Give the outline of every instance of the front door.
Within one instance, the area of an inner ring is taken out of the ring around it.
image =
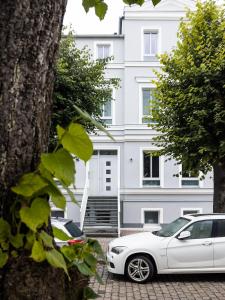
[[[118,172],[117,163],[117,150],[95,150],[92,158],[90,162],[89,177],[89,196],[117,196],[118,190],[118,177],[117,170]]]
[[[191,235],[189,239],[180,240],[176,237],[172,238],[168,245],[167,251],[168,265],[168,269],[173,269],[208,268],[213,267],[213,239],[211,235],[212,233],[212,220],[206,220],[200,221],[191,224],[188,228],[184,229],[190,231]]]

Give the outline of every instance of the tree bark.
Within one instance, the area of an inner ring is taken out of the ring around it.
[[[2,216],[12,224],[10,214],[10,208],[15,201],[15,196],[10,189],[17,182],[21,175],[34,170],[39,162],[40,154],[47,150],[50,124],[50,113],[52,104],[53,78],[53,71],[67,0],[0,0],[0,109],[1,113],[0,122],[0,216]],[[22,253],[17,259],[11,259],[0,274],[0,299],[14,300],[19,299],[24,300],[28,299],[49,300],[66,299],[65,289],[66,285],[64,273],[58,269],[54,269],[47,263],[37,264]]]
[[[214,165],[213,169],[214,171],[214,187],[213,206],[213,212],[216,213],[225,213],[225,163],[221,163]]]

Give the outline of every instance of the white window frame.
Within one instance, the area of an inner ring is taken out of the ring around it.
[[[155,56],[161,54],[161,27],[154,26],[156,27],[142,27],[141,30],[141,61],[147,61],[143,59],[146,56],[153,57],[157,57]],[[158,50],[156,55],[155,54],[145,55],[144,50],[145,50],[144,43],[144,33],[147,32],[157,32],[158,34],[158,39],[157,44]]]
[[[143,188],[151,188],[149,189],[156,188],[163,188],[164,186],[164,160],[165,162],[164,156],[159,156],[159,177],[160,185],[158,186],[144,186],[143,184],[143,180],[148,180],[148,178],[143,177],[143,164],[144,160],[143,159],[144,157],[143,152],[146,151],[152,152],[160,150],[158,149],[160,148],[152,147],[141,147],[140,150],[140,187]],[[153,180],[156,179],[157,181],[157,178],[153,178]],[[149,178],[150,180],[152,179],[150,178]]]
[[[191,208],[187,207],[189,208],[181,208],[181,217],[185,216],[184,211],[189,211],[194,210],[198,211],[199,212],[196,212],[201,214],[203,210],[201,209],[203,208]]]
[[[105,125],[110,126],[115,125],[115,96],[116,92],[114,88],[112,88],[112,93],[111,108],[111,116],[106,116],[108,117],[101,116],[102,121],[103,120],[107,120],[112,119],[112,123],[111,124],[107,124]]]
[[[200,181],[201,173],[202,172],[199,172],[199,176],[197,177],[183,177],[182,174],[182,164],[180,164],[179,167],[179,187],[182,188],[195,188],[195,189],[203,187],[203,183],[201,179]],[[198,180],[198,185],[182,185],[182,180],[192,181],[194,180]]]
[[[143,224],[145,226],[152,226],[159,225],[163,223],[163,208],[141,208],[141,224]],[[145,211],[155,211],[153,212],[158,211],[159,213],[159,218],[158,223],[154,223],[150,224],[149,223],[145,223],[145,219],[144,217]]]
[[[141,124],[145,126],[151,126],[151,123],[143,123],[142,121],[143,116],[144,118],[143,111],[143,89],[156,89],[156,88],[155,84],[151,83],[142,83],[140,84],[139,85],[139,124]]]
[[[94,44],[94,59],[97,60],[98,58],[98,46],[101,45],[109,45],[109,57],[113,55],[113,42],[108,40],[102,40],[100,41],[95,41]]]

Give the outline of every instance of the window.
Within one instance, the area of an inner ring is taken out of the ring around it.
[[[153,102],[154,100],[154,90],[156,89],[150,88],[143,88],[142,91],[142,123],[145,124],[153,123],[152,117],[153,113],[153,107],[155,103]]]
[[[215,237],[225,237],[225,220],[214,220],[216,228],[216,232]]]
[[[145,225],[154,225],[159,224],[163,222],[163,209],[161,208],[142,208],[142,223]]]
[[[103,105],[102,114],[102,120],[104,120],[105,124],[109,124],[108,125],[112,124],[112,109],[113,111],[112,102],[112,93],[110,97],[107,101],[106,99],[106,101]]]
[[[193,171],[187,171],[182,165],[182,173],[181,171],[182,176],[181,183],[182,187],[199,187],[199,172]]]
[[[56,208],[53,208],[51,211],[51,217],[55,217],[58,218],[59,217],[64,218],[64,211]]]
[[[98,44],[97,47],[97,59],[104,59],[110,56],[110,44]]]
[[[158,31],[156,30],[145,30],[144,33],[144,60],[148,61],[155,57],[158,52]]]
[[[159,156],[155,156],[150,153],[147,151],[143,151],[143,177],[142,182],[143,186],[160,186],[160,179],[159,162],[160,160]]]
[[[210,238],[212,235],[212,224],[213,224],[212,220],[206,220],[202,221],[196,222],[191,225],[187,228],[184,230],[190,231],[191,235],[188,239],[197,239]]]
[[[181,211],[181,216],[183,216],[189,214],[197,214],[202,213],[202,209],[200,208],[182,208]]]

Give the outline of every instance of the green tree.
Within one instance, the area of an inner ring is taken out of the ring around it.
[[[160,59],[162,66],[162,72],[157,74],[156,86],[157,88],[156,96],[157,100],[155,104],[159,106],[154,117],[158,123],[154,126],[160,134],[156,139],[158,145],[164,149],[160,153],[173,157],[188,170],[193,171],[200,171],[204,174],[213,169],[214,173],[214,212],[225,212],[225,12],[224,8],[217,6],[215,1],[210,0],[203,3],[197,1],[197,8],[196,12],[187,11],[187,17],[188,21],[183,21],[180,26],[179,30],[177,47],[169,54],[163,54]]]
[[[61,39],[58,58],[56,68],[55,80],[53,98],[53,108],[51,130],[51,139],[53,142],[56,135],[56,127],[59,123],[62,127],[67,127],[72,120],[76,120],[83,124],[88,132],[94,131],[95,127],[92,123],[81,118],[74,106],[74,104],[90,114],[95,120],[103,124],[102,117],[103,104],[112,99],[112,89],[119,87],[119,79],[113,78],[106,79],[104,76],[107,64],[113,58],[110,58],[94,61],[88,49],[84,48],[80,51],[75,45],[73,32],[69,32],[69,34]]]
[[[0,215],[5,221],[1,217],[0,232],[0,268],[0,282],[0,298],[4,300],[14,300],[21,299],[25,300],[38,299],[42,300],[49,299],[55,300],[74,299],[75,288],[78,292],[78,283],[73,281],[69,282],[64,272],[59,269],[54,268],[46,262],[38,263],[30,258],[30,253],[26,247],[21,247],[24,243],[24,236],[16,233],[22,231],[26,234],[28,229],[24,224],[15,222],[19,217],[12,214],[21,199],[19,195],[12,192],[12,187],[16,185],[23,174],[35,171],[40,162],[41,154],[48,149],[54,77],[53,68],[56,58],[67,0],[0,0],[0,108],[1,112],[0,125]],[[46,232],[52,236],[51,224],[46,225],[46,211],[44,224],[40,220],[44,217],[41,213],[37,215],[36,205],[40,206],[40,200],[31,203],[31,210],[23,210],[22,216],[25,221],[28,211],[34,214],[39,233],[41,232],[47,250],[53,238],[46,238]],[[87,11],[91,7],[95,7],[96,14],[102,19],[106,13],[107,5],[101,0],[83,0],[83,5]],[[145,0],[124,0],[124,2],[130,4],[135,3],[142,5]],[[26,183],[32,182],[29,176],[24,178]],[[54,264],[55,256],[50,256],[49,260]],[[34,252],[41,246],[36,242]],[[10,238],[10,244],[5,242],[5,237]],[[151,0],[156,4],[160,0]],[[9,252],[9,258],[4,252]],[[30,245],[29,237],[27,247]],[[37,179],[36,173],[33,177]],[[69,292],[71,298],[67,297]],[[18,246],[20,250],[16,252]]]

